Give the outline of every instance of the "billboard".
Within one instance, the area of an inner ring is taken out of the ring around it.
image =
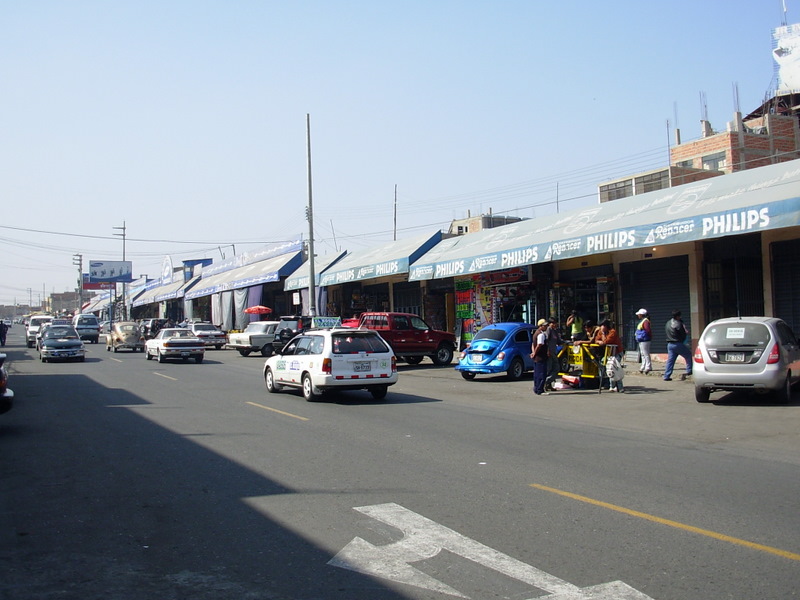
[[[102,290],[113,289],[114,284],[109,282],[97,282],[91,283],[89,273],[82,273],[82,290]]]
[[[128,283],[132,282],[132,261],[90,261],[89,278],[90,283],[105,282],[118,283]]]
[[[773,55],[776,65],[778,88],[778,94],[794,93],[800,91],[800,24],[781,26],[773,30]]]

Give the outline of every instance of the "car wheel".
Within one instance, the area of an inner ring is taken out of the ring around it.
[[[266,344],[261,348],[260,352],[262,357],[267,357],[271,356],[274,352],[274,350],[271,344]]]
[[[517,380],[521,379],[524,373],[524,364],[522,360],[518,357],[513,360],[507,373],[507,374],[510,379]]]
[[[274,377],[272,370],[268,368],[265,374],[265,382],[268,393],[275,393],[279,392],[283,387],[275,382]]]
[[[418,356],[406,356],[408,357],[403,357],[403,358],[407,364],[414,365],[420,364],[423,358],[424,357]]]
[[[310,375],[304,373],[302,380],[302,390],[304,398],[309,402],[313,402],[319,400],[319,395],[315,393],[314,394],[313,385]]]
[[[79,362],[85,362],[85,356],[83,356],[78,359]]]
[[[47,359],[43,356],[41,356],[40,359],[42,363],[46,363],[47,361]]]
[[[147,361],[152,360],[152,356],[151,355],[147,349],[145,349],[144,351],[145,353],[145,357]]]
[[[776,391],[777,401],[781,404],[788,404],[791,400],[792,389],[791,386],[791,373],[787,373],[785,381],[783,387],[779,390]]]
[[[195,355],[194,359],[197,364],[201,364],[202,363],[204,359],[204,355],[200,354],[201,355]]]
[[[374,400],[382,400],[386,398],[388,390],[388,386],[384,385],[379,386],[375,386],[370,388],[370,392]]]
[[[118,352],[118,348],[115,344],[115,346],[113,346],[113,352],[116,353]]]
[[[224,347],[221,345],[217,345],[215,346],[216,350],[220,350]]]
[[[704,403],[708,403],[710,400],[710,390],[705,388],[695,386],[695,398],[697,402]]]
[[[157,358],[159,363],[164,363],[166,360],[165,356],[164,356],[160,350],[158,350],[157,353]]]
[[[433,362],[438,366],[448,365],[452,362],[453,354],[453,349],[447,345],[443,344],[438,347],[436,354],[432,358]]]
[[[241,356],[245,357],[250,356],[248,355],[252,352],[248,349],[239,349],[239,352]]]
[[[476,377],[476,373],[472,372],[465,371],[461,371],[461,376],[466,380],[471,381],[475,379]]]

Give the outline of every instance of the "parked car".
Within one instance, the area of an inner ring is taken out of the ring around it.
[[[52,321],[53,317],[48,315],[37,315],[30,317],[26,327],[26,343],[28,348],[34,348],[36,345],[36,336],[42,324]]]
[[[94,344],[98,343],[100,334],[100,320],[93,314],[78,314],[73,317],[72,324],[73,326],[79,334],[82,340],[87,340]]]
[[[307,401],[315,401],[328,391],[367,389],[376,400],[385,398],[389,386],[394,385],[398,379],[395,355],[387,343],[375,331],[356,329],[340,328],[306,330],[297,335],[280,351],[266,360],[263,371],[267,390],[273,394],[285,387],[299,388]]]
[[[711,393],[718,390],[729,391],[748,391],[760,393],[774,393],[780,403],[788,403],[791,398],[791,388],[800,378],[800,345],[791,328],[782,319],[767,317],[739,317],[721,319],[711,322],[703,331],[693,357],[693,377],[696,401],[709,402]]]
[[[144,350],[145,339],[140,327],[137,323],[128,321],[119,321],[112,324],[109,333],[106,334],[106,350],[116,352],[121,349],[129,349],[134,352]]]
[[[253,321],[247,325],[244,331],[237,333],[232,333],[228,334],[228,346],[237,350],[243,356],[247,356],[253,352],[260,352],[262,356],[267,357],[271,355],[274,351],[273,343],[275,336],[276,328],[280,322],[277,321]]]
[[[226,334],[218,328],[212,324],[207,322],[191,322],[187,328],[207,346],[213,346],[218,350],[224,347],[228,342]]]
[[[466,348],[461,352],[458,363],[455,367],[464,379],[471,380],[479,374],[494,374],[506,372],[510,379],[519,380],[526,371],[532,371],[534,362],[530,356],[534,332],[538,329],[534,324],[515,323],[500,323],[488,325],[480,329]]]
[[[184,328],[164,328],[159,331],[154,338],[145,341],[145,354],[147,361],[157,357],[159,364],[169,359],[179,358],[186,362],[189,358],[193,358],[197,364],[202,363],[205,351],[205,344],[189,330]]]
[[[456,346],[454,334],[433,329],[425,321],[415,314],[392,312],[366,312],[361,315],[359,327],[376,330],[391,347],[396,355],[410,364],[419,364],[425,356],[429,356],[436,365],[446,365],[451,363]]]
[[[8,373],[5,364],[8,356],[4,353],[0,353],[0,414],[7,412],[13,407],[14,393],[8,386]]]
[[[81,362],[85,361],[85,346],[78,333],[71,325],[52,325],[46,328],[39,343],[39,354],[41,362],[45,363],[52,360],[76,360]]]
[[[275,335],[273,341],[273,350],[278,353],[295,335],[304,330],[312,327],[312,316],[304,316],[294,315],[292,316],[281,316],[278,324],[276,327]]]

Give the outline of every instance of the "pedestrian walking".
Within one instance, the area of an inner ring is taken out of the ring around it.
[[[8,327],[4,319],[0,319],[0,346],[5,347],[7,335]]]
[[[685,344],[688,337],[688,331],[681,317],[681,311],[677,309],[673,311],[671,319],[667,321],[665,328],[668,354],[663,377],[664,381],[672,381],[671,377],[677,357],[679,356],[683,358],[686,364],[686,371],[681,377],[682,380],[692,375],[692,358],[690,348]]]
[[[641,308],[635,313],[639,321],[635,333],[635,337],[638,344],[641,357],[641,363],[640,372],[647,375],[652,369],[652,364],[650,350],[652,338],[651,324],[648,312],[645,308]]]
[[[546,330],[548,324],[543,318],[537,323],[538,327],[534,333],[534,340],[532,345],[531,354],[534,364],[534,386],[533,390],[535,395],[545,395],[549,393],[545,391],[545,384],[547,373],[549,351],[548,351]]]

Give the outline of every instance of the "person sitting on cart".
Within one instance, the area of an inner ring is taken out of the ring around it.
[[[598,353],[599,357],[605,356],[607,346],[616,346],[612,354],[621,360],[624,353],[622,341],[615,328],[613,328],[610,320],[606,319],[601,324],[595,338],[595,343],[598,347]]]
[[[574,345],[578,345],[597,344],[597,337],[600,331],[600,327],[596,326],[595,322],[591,320],[584,321],[584,334],[581,339],[574,341]]]

